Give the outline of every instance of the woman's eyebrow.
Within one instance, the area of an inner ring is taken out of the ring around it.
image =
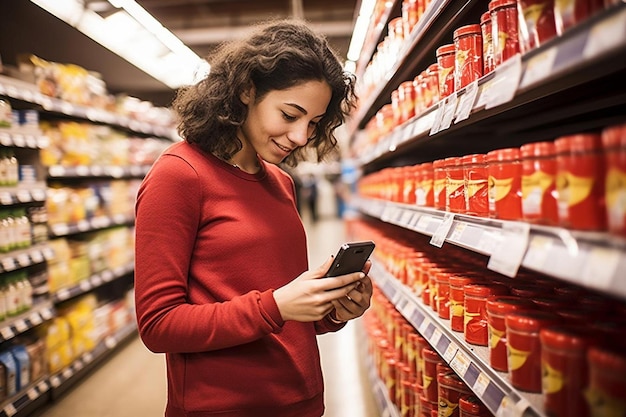
[[[300,105],[293,103],[284,103],[287,105],[293,107],[299,111],[303,114],[306,115],[308,114],[307,110],[300,106]],[[322,114],[315,117],[316,118],[324,116],[324,114]]]

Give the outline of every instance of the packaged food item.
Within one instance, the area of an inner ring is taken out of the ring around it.
[[[478,283],[474,284],[469,284],[464,286],[464,333],[465,341],[472,344],[484,346],[488,346],[488,323],[486,307],[487,299],[491,296],[508,294],[508,287],[501,284],[493,283]]]
[[[439,415],[451,417],[458,417],[460,414],[459,405],[460,399],[462,396],[471,394],[471,391],[461,378],[452,371],[448,372],[438,374],[438,409]]]
[[[488,180],[488,170],[485,154],[471,154],[462,157],[461,164],[463,168],[464,182],[464,190],[466,214],[483,217],[489,217]]]
[[[455,44],[447,44],[437,48],[436,53],[438,68],[439,94],[440,99],[445,98],[455,91]]]
[[[492,417],[491,413],[480,400],[479,398],[472,394],[468,395],[463,395],[459,400],[460,417]]]
[[[416,189],[416,205],[426,207],[434,207],[434,198],[433,183],[434,179],[433,162],[426,162],[419,165],[419,176],[420,180],[419,185]]]
[[[485,11],[481,16],[480,23],[482,39],[483,51],[483,75],[490,73],[495,68],[494,61],[494,52],[493,41],[492,28],[491,15],[489,11]]]
[[[457,213],[465,213],[465,199],[464,190],[465,186],[463,166],[461,164],[461,157],[450,157],[444,159],[444,167],[446,175],[446,211]]]
[[[456,29],[453,33],[453,37],[455,48],[455,91],[457,91],[474,81],[478,80],[483,74],[483,51],[482,31],[479,24],[471,24]]]
[[[626,392],[626,362],[625,347],[624,343],[616,343],[613,341],[610,346],[596,346],[590,347],[587,354],[587,358],[589,366],[589,385],[585,395],[590,409],[590,414],[592,417],[615,416],[623,416],[626,409],[626,398],[623,393]]]
[[[519,148],[506,148],[492,151],[487,153],[487,157],[489,177],[489,206],[490,216],[500,219],[511,220],[522,220],[522,201],[521,186],[522,168],[520,158]]]
[[[523,219],[528,222],[551,225],[558,225],[558,210],[556,194],[556,177],[557,171],[556,150],[553,142],[537,142],[523,145],[520,149],[522,160],[522,180],[521,184],[522,198],[522,211]]]
[[[518,0],[518,6],[520,15],[519,24],[520,50],[525,53],[545,43],[556,35],[556,28],[554,16],[554,10],[555,0]]]
[[[438,159],[433,162],[433,177],[434,207],[439,210],[446,210],[446,182],[445,159]]]
[[[435,350],[429,347],[423,347],[422,353],[424,361],[423,378],[423,395],[426,399],[426,400],[436,404],[438,400],[437,364],[444,364],[443,360]]]
[[[481,277],[467,273],[468,274],[454,274],[450,276],[449,281],[450,293],[449,291],[450,307],[450,321],[451,329],[458,332],[464,332],[464,323],[465,309],[464,305],[465,301],[464,290],[464,286],[469,284],[481,282],[485,280]]]
[[[607,224],[609,232],[619,235],[626,236],[626,124],[612,126],[606,127],[602,132],[602,143],[604,151],[606,164],[605,191]]]
[[[446,319],[450,319],[450,302],[449,293],[450,289],[449,282],[450,275],[451,275],[449,271],[441,271],[436,274],[437,296],[437,311],[440,318]]]
[[[554,0],[554,15],[556,30],[557,34],[562,35],[565,31],[586,19],[604,8],[604,2],[601,0]]]
[[[494,66],[496,67],[515,55],[520,52],[518,29],[518,13],[516,0],[491,0],[488,5],[488,9],[491,16],[492,34],[494,61]]]

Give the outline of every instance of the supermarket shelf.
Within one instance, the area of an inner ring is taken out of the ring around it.
[[[134,223],[134,215],[120,215],[108,216],[100,216],[87,219],[72,223],[58,223],[49,225],[50,235],[53,237],[58,237],[98,230],[116,226],[126,225]]]
[[[37,129],[34,131],[22,129],[16,129],[12,128],[8,129],[0,129],[0,145],[11,147],[38,149],[46,148],[50,143],[50,138]]]
[[[626,283],[623,278],[626,274],[626,240],[603,233],[571,231],[563,228],[532,225],[528,223],[488,219],[445,212],[433,209],[378,200],[356,199],[356,207],[365,214],[424,235],[432,236],[431,243],[440,247],[445,241],[490,257],[488,268],[511,277],[516,275],[520,266],[579,285],[626,299]]]
[[[55,304],[86,293],[107,283],[127,275],[134,270],[134,262],[129,263],[129,264],[109,270],[106,270],[95,274],[79,282],[75,285],[62,289],[52,294],[52,300]]]
[[[13,78],[0,75],[0,96],[3,95],[27,102],[39,105],[47,112],[57,113],[94,122],[117,126],[137,133],[166,138],[176,141],[180,139],[174,128],[151,124],[151,123],[139,121],[126,116],[116,114],[105,110],[78,105],[62,100],[46,96],[38,91],[35,85]]]
[[[37,183],[30,185],[21,185],[14,187],[0,187],[0,206],[10,206],[10,205],[36,202],[44,202],[46,199],[46,189],[47,187],[45,183]]]
[[[364,70],[376,51],[378,44],[377,40],[381,40],[387,32],[387,25],[390,20],[391,12],[397,7],[397,3],[401,0],[394,0],[388,3],[385,10],[381,16],[379,24],[375,26],[370,26],[366,35],[365,39],[369,41],[369,43],[364,44],[358,59],[357,66],[358,76],[359,78],[363,76],[363,70]]]
[[[87,165],[68,167],[59,165],[56,165],[48,167],[48,179],[69,178],[98,177],[119,178],[140,178],[145,176],[150,169],[150,165],[115,166]]]
[[[22,249],[10,252],[6,254],[0,255],[0,273],[9,272],[22,268],[41,263],[45,261],[50,260],[54,257],[54,252],[47,244],[43,243],[26,249]]]
[[[4,402],[0,411],[0,417],[12,417],[16,415],[28,415],[28,413],[38,407],[38,403],[43,403],[48,401],[48,396],[51,387],[49,381],[45,378],[43,378],[31,384],[12,398]]]
[[[372,388],[372,392],[379,411],[379,415],[382,417],[402,417],[396,406],[392,402],[389,396],[388,390],[384,382],[378,377],[376,369],[371,357],[367,358],[368,362],[367,366],[368,370],[368,375]]]
[[[507,374],[493,370],[488,363],[488,347],[474,346],[465,342],[461,333],[455,332],[450,329],[449,320],[442,320],[436,313],[426,306],[406,287],[380,266],[374,263],[370,275],[376,284],[388,299],[394,304],[396,308],[432,346],[494,415],[513,417],[547,417],[543,410],[541,394],[535,394],[518,391],[510,384]]]
[[[0,323],[0,343],[2,343],[13,338],[18,335],[23,333],[54,317],[55,313],[54,307],[51,302],[46,302],[34,306],[28,311],[21,314],[15,317],[11,317]]]

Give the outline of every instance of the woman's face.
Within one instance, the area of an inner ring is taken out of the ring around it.
[[[305,82],[285,90],[271,90],[261,101],[256,101],[254,89],[243,94],[241,99],[248,107],[248,115],[239,132],[243,145],[243,151],[247,153],[256,153],[264,160],[270,163],[277,164],[284,160],[292,151],[307,144],[308,139],[313,135],[315,126],[324,115],[331,98],[332,90],[326,82],[314,80]]]

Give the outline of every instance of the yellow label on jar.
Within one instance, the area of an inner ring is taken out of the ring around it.
[[[582,177],[573,175],[568,173],[567,176],[567,181],[569,185],[569,198],[568,203],[570,207],[578,204],[588,198],[591,193],[595,180],[593,177]]]
[[[465,310],[464,313],[464,324],[466,327],[468,323],[474,318],[480,316],[480,313],[470,313]]]
[[[440,67],[441,74],[440,75],[439,81],[440,93],[442,93],[447,92],[446,82],[451,75],[451,72],[453,75],[454,67],[450,67],[446,68],[444,67]]]
[[[472,197],[474,196],[480,191],[488,186],[488,183],[486,179],[482,180],[468,180],[466,188],[468,197]]]
[[[458,408],[458,403],[453,403],[444,398],[440,397],[439,396],[438,407],[438,417],[448,417],[454,414],[456,409]]]
[[[564,385],[564,378],[563,373],[555,369],[549,365],[546,361],[542,361],[542,390],[543,394],[553,394],[561,391]]]
[[[519,350],[514,348],[507,344],[507,354],[508,364],[509,370],[516,370],[522,367],[531,353],[530,351]]]
[[[622,417],[626,415],[626,400],[622,398],[617,398],[609,396],[606,392],[600,390],[594,387],[591,387],[585,391],[584,395],[591,410],[590,416],[609,417]]]
[[[457,70],[461,71],[464,66],[467,59],[469,55],[469,49],[465,50],[460,49],[456,52],[455,56],[456,60]]]
[[[443,191],[445,187],[445,179],[439,179],[434,181],[434,191],[437,195]]]
[[[610,219],[612,224],[618,223],[622,227],[626,213],[626,172],[615,169],[610,169],[606,178],[606,201],[609,219]]]
[[[456,301],[454,301],[450,300],[450,312],[451,316],[463,317],[464,315],[464,307],[463,303]]]
[[[490,200],[499,201],[506,197],[511,191],[513,182],[513,178],[501,179],[495,179],[492,175],[489,178],[489,194]]]
[[[423,390],[427,390],[431,383],[433,379],[433,377],[431,377],[427,376],[423,371]]]
[[[504,51],[507,39],[508,39],[508,34],[504,31],[498,31],[497,50],[495,51],[497,55],[501,55]]]
[[[529,26],[529,33],[532,27],[533,30],[537,22],[542,14],[546,4],[540,3],[530,5],[523,10],[523,15],[526,22],[527,26]]]
[[[505,336],[505,331],[503,331],[496,329],[491,325],[488,325],[489,338],[490,342],[490,347],[494,350],[497,346]]]

